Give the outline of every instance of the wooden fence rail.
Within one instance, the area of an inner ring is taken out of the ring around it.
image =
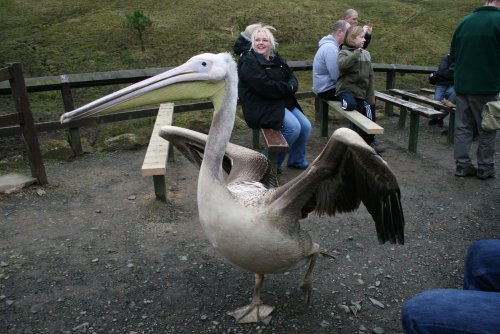
[[[30,93],[52,91],[60,91],[65,112],[73,110],[75,105],[71,89],[121,84],[134,83],[165,71],[172,68],[155,68],[76,74],[66,74],[58,76],[24,78],[23,82],[24,90]],[[12,136],[22,134],[31,138],[36,138],[36,132],[55,131],[66,129],[69,131],[69,140],[73,150],[77,155],[83,152],[78,128],[89,125],[114,122],[139,118],[156,116],[158,108],[148,109],[136,110],[87,118],[72,122],[68,124],[60,124],[59,120],[34,123],[32,127],[26,127],[23,118],[22,113],[18,112],[0,116],[0,137]],[[374,72],[386,73],[385,82],[385,90],[395,88],[397,74],[403,75],[407,73],[418,74],[428,74],[436,70],[436,67],[428,66],[418,66],[395,64],[381,64],[373,63]],[[12,77],[8,68],[1,68],[0,73],[0,95],[17,95],[8,80]],[[180,105],[175,105],[174,113],[178,113],[212,108],[211,102],[199,102]],[[290,67],[295,71],[312,71],[312,61],[288,61]],[[298,99],[315,98],[315,94],[310,91],[296,93]],[[20,103],[29,105],[28,94],[18,95],[22,97]],[[392,115],[392,105],[386,104],[385,114]],[[320,113],[320,108],[316,108],[316,119],[325,122]],[[315,105],[321,102],[316,98]],[[32,131],[30,136],[26,131]]]

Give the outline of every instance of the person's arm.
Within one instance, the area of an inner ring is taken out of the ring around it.
[[[375,105],[374,83],[374,75],[373,68],[370,63],[369,81],[369,85],[366,98],[367,102],[371,105]]]
[[[365,31],[365,42],[363,46],[363,49],[366,49],[370,43],[372,38],[372,35],[373,27],[371,23],[368,24],[363,26],[363,30]]]
[[[337,81],[339,75],[339,71],[338,60],[339,52],[337,48],[331,47],[326,54],[325,61],[327,69],[329,75],[332,80]]]
[[[370,43],[371,42],[372,34],[370,33],[366,33],[365,36],[365,41],[363,47],[363,49],[366,49]]]

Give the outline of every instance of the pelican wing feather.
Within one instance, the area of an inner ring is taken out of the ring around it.
[[[228,175],[226,179],[227,183],[243,182],[247,181],[252,182],[259,182],[269,188],[276,187],[278,183],[275,175],[272,171],[270,161],[263,155],[255,151],[236,144],[229,143],[226,149],[222,162],[222,168]],[[205,147],[208,135],[187,129],[173,126],[165,126],[160,131],[160,136],[168,141],[172,144],[192,163],[199,168],[201,165],[205,151]]]
[[[379,242],[404,243],[404,218],[401,203],[401,193],[395,176],[385,161],[353,131],[348,129],[339,129],[332,136],[322,152],[311,164],[308,169],[286,184],[278,188],[271,195],[283,211],[300,210],[299,214],[303,218],[313,211],[320,215],[326,215],[333,216],[337,213],[348,212],[356,210],[362,202],[375,221],[375,225]]]

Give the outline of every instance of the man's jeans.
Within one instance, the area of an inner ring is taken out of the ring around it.
[[[281,131],[289,146],[288,159],[288,166],[302,168],[307,167],[308,163],[305,157],[307,143],[312,127],[310,122],[304,114],[297,108],[295,108],[291,111],[285,108],[285,114],[283,124]],[[279,153],[277,156],[277,164],[280,168],[285,158],[286,153]]]
[[[439,289],[427,291],[419,294],[409,300],[404,304],[402,312],[402,322],[404,333],[437,333],[441,334],[456,333],[500,333],[500,240],[480,240],[470,245],[466,256],[464,270],[464,290],[446,289]]]

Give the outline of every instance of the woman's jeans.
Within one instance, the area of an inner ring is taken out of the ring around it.
[[[470,245],[466,256],[464,270],[464,290],[446,289],[438,289],[423,292],[410,299],[404,304],[402,312],[402,322],[404,333],[438,333],[442,334],[455,333],[500,333],[500,240],[480,240]]]
[[[308,163],[305,157],[306,148],[308,139],[311,132],[311,123],[303,113],[297,108],[295,108],[291,111],[285,108],[285,112],[283,124],[281,131],[289,146],[288,159],[287,165],[291,167],[306,168]],[[278,168],[281,166],[285,158],[286,153],[279,153],[277,156],[277,162]]]

